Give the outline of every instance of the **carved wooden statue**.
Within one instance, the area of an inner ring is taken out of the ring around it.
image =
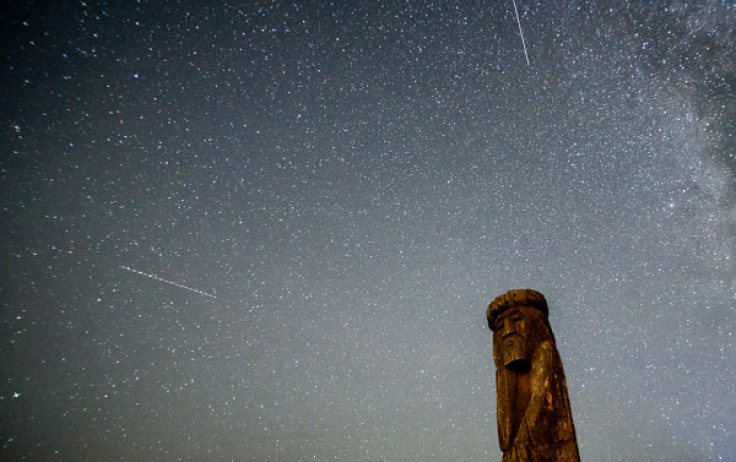
[[[579,462],[579,455],[563,367],[548,319],[548,306],[543,294],[530,289],[510,291],[496,298],[487,308],[487,318],[489,326],[493,332],[493,354],[496,367],[498,435],[504,462]]]

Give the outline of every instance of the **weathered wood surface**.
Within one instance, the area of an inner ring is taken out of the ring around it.
[[[494,300],[488,307],[487,316],[489,326],[493,332],[493,354],[496,367],[498,433],[500,447],[503,452],[503,462],[579,462],[579,455],[563,367],[548,319],[548,305],[542,294],[530,289],[510,291]]]

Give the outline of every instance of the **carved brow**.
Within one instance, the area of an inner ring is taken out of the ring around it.
[[[517,308],[511,308],[513,309],[509,309],[505,314],[504,312],[504,317],[513,316],[520,314],[522,315],[524,314],[521,309]]]

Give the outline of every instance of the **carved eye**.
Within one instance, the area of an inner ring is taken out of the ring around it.
[[[499,317],[498,317],[496,321],[495,328],[496,331],[498,331],[502,329],[504,323],[503,318]]]

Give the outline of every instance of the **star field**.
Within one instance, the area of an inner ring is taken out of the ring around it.
[[[0,365],[0,458],[5,460],[306,461],[501,461],[496,425],[492,335],[484,318],[487,303],[508,290],[529,287],[544,293],[565,370],[581,458],[586,461],[736,461],[736,145],[736,9],[728,2],[518,2],[518,23],[512,2],[140,2],[12,1],[2,9],[2,153],[0,157]]]

